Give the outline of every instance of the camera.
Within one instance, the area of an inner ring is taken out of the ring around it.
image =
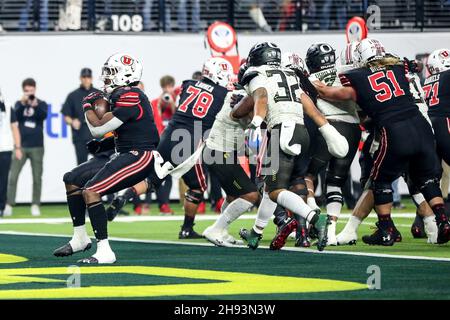
[[[35,95],[31,94],[33,95],[31,95],[28,97],[29,101],[33,101],[35,99]]]
[[[162,97],[162,100],[166,102],[170,102],[171,98],[171,95],[168,93],[164,93]]]

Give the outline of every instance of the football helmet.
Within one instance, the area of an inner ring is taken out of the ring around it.
[[[281,66],[286,68],[290,68],[299,70],[303,73],[305,69],[305,65],[303,60],[298,54],[291,52],[286,52],[282,55],[281,62]]]
[[[279,47],[275,44],[270,42],[262,42],[256,44],[250,49],[247,60],[247,65],[256,67],[263,65],[268,65],[281,66],[281,51]]]
[[[234,73],[233,72],[233,68],[230,62],[222,58],[216,57],[207,59],[204,64],[202,69],[202,73],[203,77],[208,79],[217,84],[224,87],[228,87],[233,80]]]
[[[317,43],[312,45],[308,48],[305,61],[310,73],[315,73],[327,69],[334,67],[336,58],[335,55],[335,50],[329,44],[325,43]]]
[[[428,57],[427,65],[428,71],[432,74],[434,74],[450,69],[450,49],[448,49],[442,48],[444,49],[439,49],[432,52]]]
[[[104,85],[103,90],[107,93],[111,93],[115,89],[119,87],[126,86],[141,80],[143,68],[141,62],[137,59],[130,55],[121,53],[116,53],[108,58],[102,68],[101,80],[103,81]]]
[[[379,40],[366,38],[357,43],[353,56],[353,60],[355,65],[360,66],[365,66],[369,62],[383,59],[386,55],[385,47],[383,45]]]

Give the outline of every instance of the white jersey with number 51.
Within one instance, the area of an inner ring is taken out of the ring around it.
[[[303,92],[299,86],[299,80],[294,71],[287,68],[263,65],[265,66],[251,67],[246,71],[246,74],[256,73],[257,75],[251,79],[249,83],[245,87],[249,95],[253,95],[254,91],[259,88],[264,88],[267,90],[268,98],[267,114],[266,119],[269,129],[285,121],[295,121],[296,123],[303,124],[303,108],[301,102],[301,95]]]

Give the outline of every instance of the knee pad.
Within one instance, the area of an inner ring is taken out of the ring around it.
[[[327,172],[326,179],[326,184],[329,185],[339,187],[341,188],[344,184],[347,177],[344,178],[343,176],[334,175],[333,173],[329,172]]]
[[[436,197],[442,197],[442,194],[440,188],[440,182],[438,178],[435,178],[425,181],[419,188],[424,197],[428,202],[432,199]]]
[[[203,192],[189,189],[185,194],[185,196],[186,200],[195,204],[200,204],[203,200]]]
[[[377,181],[373,182],[373,187],[374,199],[375,205],[381,205],[393,202],[393,192],[391,183],[383,182],[375,182]]]

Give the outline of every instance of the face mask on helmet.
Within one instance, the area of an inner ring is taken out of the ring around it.
[[[351,42],[353,43],[348,43],[345,48],[341,51],[340,56],[340,64],[343,66],[350,66],[354,64],[354,60],[353,58],[356,46],[359,43],[357,42]]]
[[[247,60],[247,64],[250,66],[256,66],[254,67],[265,65],[269,65],[280,66],[281,62],[281,50],[276,44],[268,42],[262,42],[264,43],[259,43],[252,47],[249,53]]]
[[[450,49],[439,49],[434,51],[429,55],[427,63],[427,68],[431,75],[432,74],[436,74],[450,69]]]
[[[117,88],[130,85],[141,80],[142,73],[143,69],[141,63],[136,59],[129,55],[123,54],[114,54],[106,61],[102,69],[101,79],[104,84],[103,89],[105,93],[110,93]]]
[[[202,72],[203,77],[207,78],[213,82],[221,86],[225,87],[229,87],[229,86],[233,79],[233,69],[231,65],[227,60],[220,58],[210,58],[205,62],[203,67]]]
[[[331,68],[335,66],[335,51],[329,44],[323,43],[313,44],[308,50],[306,56],[306,64],[308,68],[310,73],[315,73],[327,69]]]

